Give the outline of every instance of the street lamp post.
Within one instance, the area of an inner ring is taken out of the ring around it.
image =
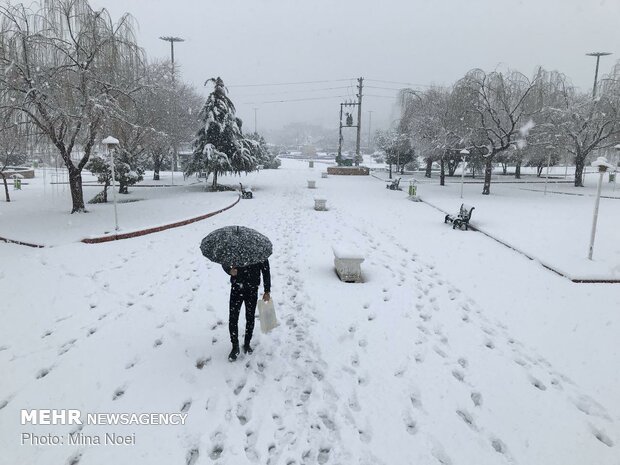
[[[463,163],[462,170],[461,182],[460,195],[461,200],[463,197],[464,176],[465,172],[465,166],[466,155],[468,155],[471,153],[466,149],[464,149],[459,152],[462,156],[462,165]]]
[[[172,74],[172,85],[175,86],[175,71],[174,48],[174,42],[181,42],[186,41],[180,37],[170,36],[163,36],[159,38],[170,43],[171,58]],[[174,185],[174,173],[177,168],[177,162],[178,158],[177,147],[176,141],[173,140],[173,154],[171,164],[172,171],[171,184]]]
[[[552,146],[547,146],[547,161],[546,172],[544,188],[544,195],[546,196],[547,191],[547,187],[549,175],[550,163],[551,150],[555,147]]]
[[[615,167],[609,163],[605,157],[598,157],[591,165],[598,168],[599,176],[596,195],[592,226],[591,233],[588,256],[588,260],[592,260],[594,242],[595,238],[599,207],[602,184],[604,174],[608,169],[612,169]]]
[[[597,82],[598,78],[599,63],[601,55],[602,56],[607,56],[612,54],[609,52],[591,52],[593,53],[588,53],[585,55],[590,56],[595,56],[596,58],[596,65],[594,81],[593,87],[592,98],[594,99],[596,95]]]
[[[112,179],[112,189],[114,209],[115,225],[115,229],[117,232],[119,228],[118,223],[117,207],[115,185],[115,167],[114,162],[113,155],[110,151],[110,145],[117,146],[119,145],[119,141],[115,138],[111,136],[107,136],[102,142],[106,146],[106,150],[111,163]]]

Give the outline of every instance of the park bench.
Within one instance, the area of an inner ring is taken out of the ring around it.
[[[458,214],[454,215],[447,214],[444,219],[444,223],[451,222],[455,230],[457,226],[462,229],[468,230],[468,225],[473,211],[475,207],[464,204],[462,204]]]
[[[401,188],[399,186],[401,178],[397,178],[390,183],[388,184],[386,184],[386,188],[392,190],[401,190]]]
[[[362,282],[361,268],[361,264],[364,260],[364,258],[359,252],[338,246],[333,246],[332,248],[334,255],[334,263],[337,274],[341,281],[350,283],[353,282]]]
[[[322,172],[321,175],[322,178],[328,178],[328,173],[326,172]]]
[[[240,188],[242,199],[251,199],[253,198],[253,194],[251,190],[245,190],[243,187],[242,183],[240,183]]]

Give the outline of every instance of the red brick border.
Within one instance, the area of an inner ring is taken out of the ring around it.
[[[241,196],[239,195],[238,199],[232,204],[222,209],[189,219],[165,225],[127,233],[83,239],[80,241],[87,244],[94,244],[132,238],[146,235],[186,225],[203,220],[210,217],[223,212],[235,206],[240,200]]]
[[[47,246],[42,245],[34,244],[6,238],[2,237],[0,237],[0,241],[2,242],[15,244],[35,248],[43,248]]]

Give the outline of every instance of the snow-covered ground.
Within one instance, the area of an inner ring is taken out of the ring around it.
[[[0,201],[0,237],[43,245],[57,245],[116,232],[111,189],[108,190],[108,204],[86,204],[88,213],[84,215],[71,215],[71,197],[66,175],[63,171],[56,177],[55,170],[41,170],[36,170],[36,178],[26,180],[21,190],[10,189],[11,203]],[[191,218],[226,207],[234,202],[239,196],[233,192],[222,192],[204,196],[204,182],[199,182],[193,176],[184,180],[179,171],[172,177],[170,172],[163,172],[159,181],[152,181],[152,173],[147,173],[141,185],[129,187],[129,194],[117,195],[119,232],[123,233]],[[84,198],[86,203],[103,189],[88,172],[84,172]],[[59,180],[57,184],[50,183]]]
[[[618,464],[620,439],[620,355],[616,341],[620,325],[619,285],[575,284],[481,234],[452,230],[433,207],[407,200],[406,193],[388,190],[374,177],[319,177],[324,167],[285,159],[281,170],[256,173],[241,181],[254,186],[255,197],[203,222],[139,238],[98,245],[64,242],[55,248],[35,249],[2,243],[0,371],[0,417],[0,464],[243,464],[504,464]],[[272,291],[281,325],[268,336],[255,332],[256,351],[232,364],[225,359],[230,348],[227,329],[228,281],[220,267],[203,259],[198,248],[201,238],[214,229],[231,223],[253,227],[273,239]],[[81,433],[113,432],[136,435],[134,446],[20,446],[21,432],[66,435],[76,426],[21,426],[19,412],[31,408],[71,408],[89,412],[186,412],[188,416],[184,426],[83,426]],[[556,237],[562,242],[579,216],[587,225],[591,209],[564,195],[572,211],[530,192],[493,186],[493,196],[483,199],[478,185],[466,187],[466,200],[477,206],[473,218],[507,235],[512,210],[528,212],[540,201],[557,210]],[[344,243],[365,255],[363,284],[344,284],[334,274],[331,246]],[[458,183],[443,190],[428,184],[420,185],[421,197],[452,210],[459,206]],[[159,211],[175,220],[172,204],[138,202],[160,224]],[[313,211],[314,196],[326,197],[329,212]],[[521,236],[532,237],[532,225],[520,222]],[[316,179],[317,190],[306,189],[306,179]],[[211,210],[213,194],[200,193]],[[609,224],[600,223],[599,234],[604,237]],[[602,214],[616,205],[601,204]],[[609,252],[618,256],[617,240]]]

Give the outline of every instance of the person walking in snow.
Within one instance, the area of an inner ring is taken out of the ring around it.
[[[231,289],[229,303],[229,329],[232,349],[229,355],[229,361],[235,361],[239,353],[238,326],[239,316],[242,304],[245,304],[245,313],[246,325],[243,348],[244,353],[251,354],[253,350],[250,345],[254,327],[255,319],[255,314],[258,297],[258,291],[261,281],[261,275],[262,273],[264,292],[262,298],[265,302],[270,300],[270,292],[271,282],[269,260],[243,267],[229,267],[222,265],[225,272],[230,275]]]

